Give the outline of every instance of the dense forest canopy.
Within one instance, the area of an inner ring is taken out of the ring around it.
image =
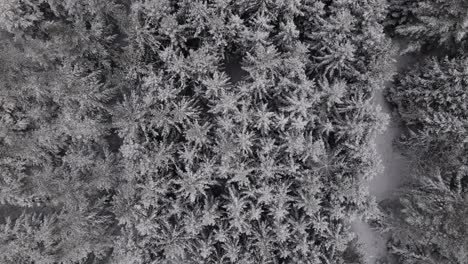
[[[408,134],[402,137],[400,143],[402,149],[412,161],[415,169],[413,182],[401,190],[400,209],[394,216],[389,218],[393,226],[393,233],[396,252],[402,255],[407,263],[465,263],[468,259],[465,252],[468,246],[466,239],[466,194],[468,189],[467,150],[467,113],[465,99],[467,95],[466,58],[460,57],[453,59],[432,57],[422,62],[414,68],[399,75],[393,88],[389,90],[389,99],[396,104],[401,118],[411,129]]]
[[[467,216],[465,207],[466,167],[464,143],[466,139],[465,88],[465,57],[452,57],[465,48],[466,4],[462,1],[440,1],[441,8],[429,1],[341,0],[192,0],[102,0],[80,1],[37,0],[5,0],[0,3],[0,78],[1,82],[0,107],[0,263],[203,263],[364,263],[350,223],[356,219],[375,220],[381,217],[378,206],[368,190],[367,182],[382,169],[371,139],[386,126],[387,118],[372,101],[375,92],[385,88],[394,76],[394,51],[390,37],[403,39],[417,52],[437,44],[452,49],[451,58],[431,58],[412,70],[396,76],[387,97],[395,104],[401,119],[417,129],[401,142],[402,147],[421,169],[413,186],[402,189],[401,213],[386,216],[388,227],[395,229],[391,250],[407,263],[464,263],[466,244],[460,220]],[[434,238],[427,236],[432,227],[438,230]],[[441,218],[422,222],[430,214]]]
[[[414,168],[411,182],[402,188],[399,201],[394,201],[397,209],[387,208],[391,213],[387,218],[390,227],[392,252],[399,256],[399,263],[468,263],[466,232],[468,178],[467,141],[467,109],[466,98],[468,93],[467,64],[466,54],[468,47],[466,43],[468,5],[466,1],[391,1],[390,15],[392,23],[388,30],[408,42],[407,50],[413,51],[413,56],[421,58],[407,70],[403,71],[395,77],[394,84],[388,91],[388,100],[394,103],[401,119],[410,129],[400,140],[399,144],[401,148],[412,161]]]
[[[388,0],[389,4],[389,14],[384,23],[387,27],[390,35],[406,43],[404,52],[415,52],[442,51],[448,53],[468,48],[467,44],[468,36],[468,2],[464,0],[416,0],[412,1],[404,0]]]

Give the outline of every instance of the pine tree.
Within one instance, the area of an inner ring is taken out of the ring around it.
[[[389,3],[390,10],[387,25],[390,32],[409,44],[404,48],[407,52],[431,49],[432,48],[441,48],[450,52],[456,51],[460,47],[466,48],[466,35],[468,27],[466,16],[468,11],[468,7],[465,1],[455,0],[447,0],[429,1],[423,0],[413,1],[391,0]]]

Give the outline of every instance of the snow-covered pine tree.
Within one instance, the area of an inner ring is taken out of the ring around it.
[[[389,0],[389,16],[386,22],[386,26],[392,35],[403,43],[407,43],[404,47],[404,52],[409,52],[428,51],[432,49],[440,49],[447,52],[454,52],[460,48],[467,49],[468,18],[468,5],[466,1],[462,0],[439,0],[435,1],[425,0],[410,1],[400,0]]]

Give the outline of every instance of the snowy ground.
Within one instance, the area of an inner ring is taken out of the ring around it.
[[[404,178],[408,173],[409,165],[401,154],[394,148],[394,141],[398,136],[402,129],[397,121],[392,115],[390,106],[385,99],[382,91],[377,91],[374,98],[374,103],[382,107],[382,111],[390,116],[390,121],[386,130],[382,133],[376,136],[374,143],[379,154],[384,168],[383,172],[369,182],[369,189],[371,194],[375,196],[378,202],[390,197],[395,194],[396,189],[404,182]],[[386,256],[386,236],[373,229],[369,224],[361,221],[356,221],[351,226],[358,236],[358,240],[362,244],[362,248],[366,254],[366,259],[369,264],[376,264],[380,260],[386,259],[386,262],[379,263],[393,263],[389,256]]]
[[[402,128],[398,121],[392,116],[391,109],[388,103],[385,99],[382,91],[378,91],[374,97],[375,103],[382,107],[382,111],[390,116],[390,121],[386,131],[378,135],[375,139],[376,148],[380,156],[384,169],[383,173],[370,181],[369,185],[370,193],[376,197],[378,202],[383,200],[383,199],[391,197],[395,190],[404,182],[409,166],[405,157],[400,154],[398,150],[395,149],[394,142],[401,133]]]
[[[395,140],[401,133],[404,129],[398,120],[392,113],[391,107],[384,97],[384,90],[378,90],[374,96],[374,104],[381,106],[383,112],[390,116],[390,120],[387,129],[382,133],[376,136],[374,143],[380,156],[384,171],[369,182],[369,192],[376,197],[377,203],[396,194],[397,188],[403,184],[411,169],[407,159],[401,155],[394,145]],[[367,223],[360,221],[355,221],[352,225],[353,230],[355,231],[366,255],[368,264],[399,264],[386,253],[386,243],[389,235],[381,234]],[[397,72],[402,72],[416,63],[421,59],[410,54],[398,56],[396,62],[396,68]],[[380,263],[379,260],[385,260]]]

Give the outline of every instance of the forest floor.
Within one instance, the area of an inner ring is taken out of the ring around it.
[[[399,152],[394,143],[404,129],[404,128],[392,111],[392,108],[386,100],[384,95],[384,91],[380,90],[376,92],[374,99],[375,104],[380,105],[383,112],[390,116],[389,124],[384,132],[376,136],[374,143],[381,160],[384,170],[382,174],[372,179],[369,184],[370,193],[375,196],[378,202],[391,197],[396,189],[403,183],[409,169],[409,165],[406,158]]]
[[[369,193],[375,197],[378,203],[397,195],[397,190],[405,181],[407,176],[409,176],[411,167],[407,159],[398,150],[395,145],[395,141],[402,132],[406,130],[399,120],[392,107],[386,99],[385,94],[386,89],[375,91],[374,100],[374,104],[379,105],[382,111],[390,117],[386,130],[376,136],[374,142],[377,151],[380,156],[381,162],[384,168],[383,172],[378,175],[369,182]],[[354,221],[352,227],[358,237],[358,241],[361,245],[361,247],[365,253],[365,258],[368,264],[398,264],[395,259],[387,253],[387,246],[388,234],[383,234],[374,228],[369,223],[362,221]],[[409,55],[404,56],[400,56],[396,58],[396,69],[399,73],[419,60]],[[388,82],[387,88],[392,84]]]
[[[391,107],[385,98],[384,91],[380,90],[375,93],[374,99],[374,103],[381,106],[382,111],[390,116],[389,123],[385,131],[377,135],[374,141],[375,146],[380,156],[381,162],[384,168],[383,172],[379,174],[369,182],[369,190],[371,195],[375,196],[377,203],[393,196],[400,185],[404,182],[404,178],[409,170],[409,165],[404,156],[401,155],[394,145],[395,140],[400,134],[403,129],[397,118],[393,116]],[[388,236],[379,232],[368,223],[361,221],[355,221],[351,226],[358,236],[358,240],[365,254],[365,258],[368,264],[386,263],[391,264],[397,263],[387,253],[386,244]]]

